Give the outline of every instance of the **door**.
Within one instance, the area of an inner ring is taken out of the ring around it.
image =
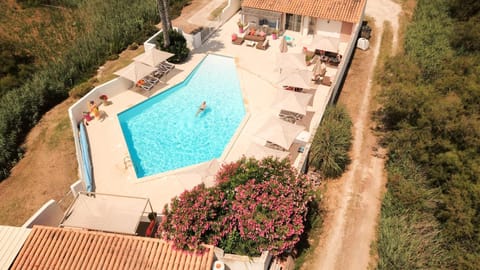
[[[286,16],[286,22],[285,29],[288,30],[299,32],[300,32],[301,26],[302,16],[294,14],[291,14],[287,13]]]

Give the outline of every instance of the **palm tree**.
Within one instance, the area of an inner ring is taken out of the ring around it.
[[[169,47],[170,43],[170,39],[168,33],[171,28],[171,24],[170,19],[168,13],[168,1],[170,0],[157,0],[157,4],[161,21],[162,25],[163,38],[164,42],[163,46],[165,47]]]

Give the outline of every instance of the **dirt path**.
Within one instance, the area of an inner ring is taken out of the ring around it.
[[[381,203],[381,197],[385,183],[383,151],[378,148],[376,138],[371,131],[371,107],[373,70],[378,56],[380,40],[383,30],[383,21],[392,19],[397,17],[401,10],[399,6],[388,0],[368,0],[366,14],[374,18],[376,27],[373,31],[370,50],[365,52],[357,51],[347,76],[345,84],[338,103],[345,104],[354,124],[353,132],[354,138],[351,155],[352,161],[348,171],[338,181],[327,183],[325,197],[326,213],[323,232],[320,238],[320,244],[315,251],[315,260],[304,265],[303,269],[367,269],[375,262],[371,261],[370,246],[376,235],[376,229]],[[391,23],[394,33],[394,44],[397,39],[398,19]]]

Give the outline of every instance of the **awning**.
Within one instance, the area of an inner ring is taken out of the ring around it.
[[[278,90],[274,106],[280,110],[283,110],[301,114],[306,116],[307,107],[313,95],[309,94],[284,90]]]
[[[257,131],[256,136],[265,140],[269,141],[282,147],[285,149],[289,149],[291,145],[299,133],[305,129],[305,127],[289,123],[276,117],[271,116],[273,117],[269,117],[262,127]]]
[[[247,149],[247,150],[245,154],[246,157],[254,157],[259,160],[268,157],[272,156],[281,159],[286,158],[289,154],[289,152],[276,150],[274,149],[259,145],[255,143],[252,143]]]
[[[158,66],[161,63],[165,61],[169,58],[173,56],[174,56],[174,54],[164,51],[159,50],[155,48],[151,48],[153,49],[148,50],[134,58],[132,58],[136,61],[138,61],[148,65],[154,67]]]
[[[318,35],[313,38],[313,39],[310,45],[308,46],[310,50],[314,51],[315,49],[319,49],[324,51],[335,52],[335,53],[339,51],[339,42],[340,44],[339,38]]]
[[[127,66],[113,73],[115,74],[125,78],[132,81],[136,83],[147,75],[151,74],[152,72],[156,70],[156,68],[150,66],[140,62],[133,62]]]
[[[287,69],[283,70],[279,77],[279,79],[277,83],[280,87],[287,86],[298,88],[306,89],[310,89],[314,87],[311,84],[311,82],[312,72],[308,70],[290,69]]]
[[[141,217],[145,213],[153,211],[150,202],[148,198],[134,197],[95,193],[90,193],[80,192],[65,214],[64,219],[59,226],[68,227],[82,228],[101,231],[128,234],[135,235]]]

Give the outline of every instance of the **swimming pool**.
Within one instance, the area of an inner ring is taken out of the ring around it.
[[[137,177],[139,178],[156,174],[203,162],[220,157],[245,115],[245,111],[235,65],[233,58],[216,55],[208,55],[201,62],[183,82],[131,108],[120,113],[118,117],[120,124]],[[207,103],[207,108],[196,116],[196,112],[203,101]]]

